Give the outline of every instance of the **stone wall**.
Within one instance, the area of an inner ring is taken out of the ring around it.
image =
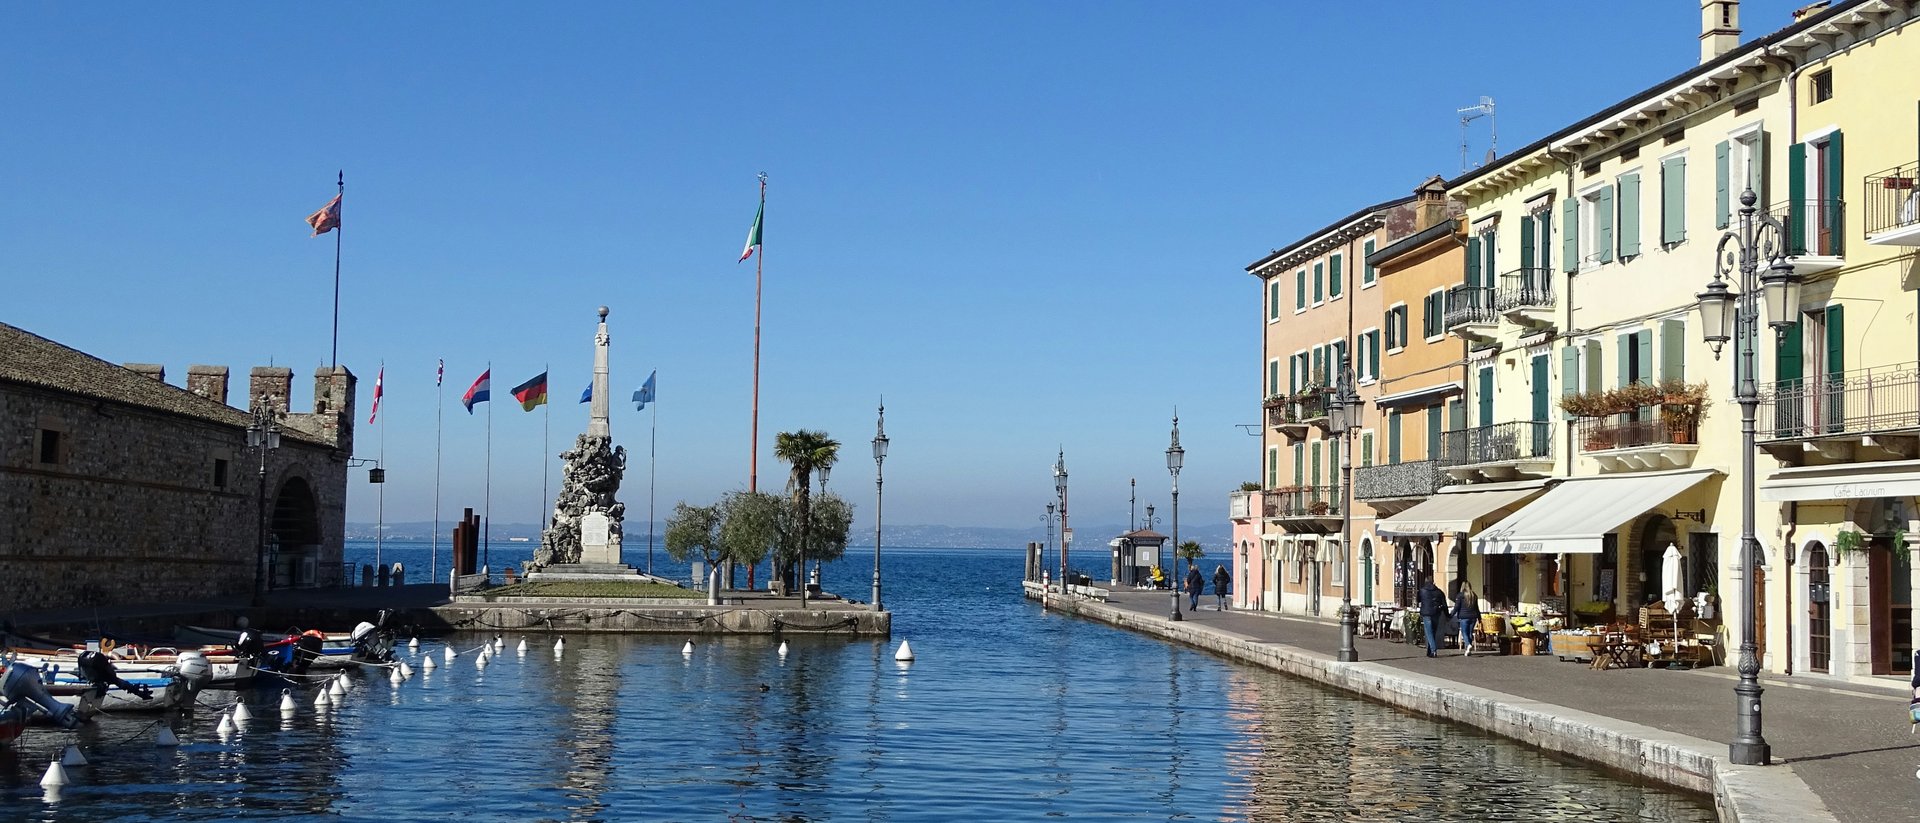
[[[252,593],[260,519],[260,457],[246,446],[245,424],[191,416],[21,384],[0,382],[0,612],[181,601],[217,597],[246,597]],[[310,415],[290,415],[281,448],[267,453],[266,474],[268,511],[281,487],[296,477],[311,489],[318,542],[312,546],[314,585],[337,584],[344,534],[346,453],[306,430],[351,431],[351,400],[321,425]],[[352,375],[327,368],[323,385],[351,390]]]

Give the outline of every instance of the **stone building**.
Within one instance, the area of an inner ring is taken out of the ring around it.
[[[267,563],[270,589],[340,584],[348,460],[352,448],[355,378],[344,366],[322,367],[315,372],[313,413],[290,414],[293,370],[268,366],[251,370],[247,404],[271,414],[283,431],[278,449],[249,449],[246,430],[253,415],[228,405],[228,368],[190,365],[185,389],[167,384],[163,366],[146,364],[119,366],[0,322],[0,582],[0,612],[244,596],[252,593],[258,562]]]

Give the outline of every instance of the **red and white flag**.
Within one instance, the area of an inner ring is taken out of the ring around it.
[[[377,376],[373,392],[372,408],[369,420],[369,425],[373,424],[378,414],[380,401],[383,394],[384,366],[382,365]]]
[[[338,228],[341,224],[342,194],[337,194],[323,208],[310,215],[306,220],[313,229],[313,236],[318,236]]]

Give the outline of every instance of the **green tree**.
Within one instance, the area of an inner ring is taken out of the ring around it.
[[[1176,550],[1176,556],[1187,560],[1187,569],[1192,570],[1197,560],[1204,556],[1204,551],[1199,543],[1194,540],[1181,541]]]
[[[720,506],[693,506],[681,500],[676,506],[666,525],[665,548],[671,559],[683,562],[696,555],[710,566],[716,564],[722,555]]]
[[[810,533],[811,493],[812,474],[822,466],[831,467],[837,460],[839,442],[819,431],[801,429],[793,432],[780,432],[775,437],[775,457],[790,465],[789,489],[791,493],[793,515],[796,521],[798,534]],[[802,584],[798,576],[804,572],[804,556],[787,558],[781,563],[782,573],[783,593],[792,591],[793,587]]]
[[[806,554],[809,559],[828,562],[840,559],[844,554],[847,545],[853,517],[853,506],[837,495],[823,492],[812,500]]]
[[[748,588],[754,588],[753,571],[780,542],[780,522],[784,505],[781,499],[771,494],[754,491],[735,491],[726,495],[719,505],[721,515],[720,540],[725,558],[748,567]]]

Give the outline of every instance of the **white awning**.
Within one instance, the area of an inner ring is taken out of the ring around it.
[[[1374,401],[1376,407],[1384,408],[1456,394],[1462,392],[1461,382],[1451,381],[1405,391],[1379,396]]]
[[[1778,502],[1824,500],[1842,500],[1920,495],[1920,460],[1873,463],[1830,465],[1786,468],[1775,472],[1759,486],[1759,499]]]
[[[1604,535],[1719,472],[1705,469],[1568,479],[1511,516],[1470,538],[1475,554],[1519,554],[1600,553]]]
[[[1543,481],[1528,488],[1437,494],[1392,517],[1379,521],[1376,525],[1376,532],[1390,536],[1435,535],[1474,531],[1477,527],[1476,521],[1494,512],[1515,504],[1541,492],[1545,485]]]

